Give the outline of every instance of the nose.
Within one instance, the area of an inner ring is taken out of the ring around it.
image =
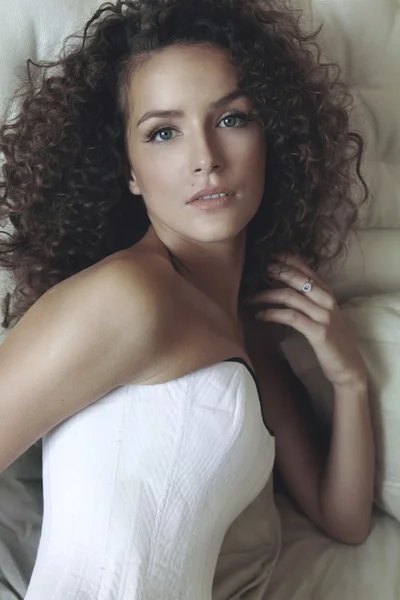
[[[191,171],[195,174],[207,174],[212,172],[222,170],[224,163],[221,151],[216,140],[211,139],[204,134],[200,135],[198,134],[191,148]]]

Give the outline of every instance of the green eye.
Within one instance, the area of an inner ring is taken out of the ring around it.
[[[244,125],[250,120],[246,114],[242,113],[232,113],[234,114],[229,114],[222,118],[223,119],[219,122],[224,124],[225,127],[228,128],[240,127]]]
[[[170,141],[168,140],[172,139],[172,129],[162,129],[157,132],[157,135],[160,136],[161,141]]]
[[[228,127],[232,127],[235,125],[236,121],[239,118],[236,116],[228,116],[223,119],[223,120],[227,128]]]
[[[233,114],[228,114],[220,120],[219,125],[222,123],[224,124],[224,128],[229,128],[242,127],[248,124],[252,120],[252,116],[244,113],[231,113]],[[174,128],[170,127],[159,127],[147,134],[146,139],[147,142],[166,142],[171,140],[175,137],[174,133],[178,134]]]
[[[146,137],[146,142],[151,142],[155,141],[159,143],[169,141],[175,138],[173,134],[175,130],[170,127],[162,127],[149,132]]]

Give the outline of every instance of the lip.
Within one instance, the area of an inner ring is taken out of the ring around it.
[[[234,192],[230,189],[226,187],[220,186],[216,186],[212,187],[208,187],[201,190],[191,197],[191,199],[186,203],[189,204],[194,202],[203,196],[217,194],[225,194],[229,196],[235,196]]]

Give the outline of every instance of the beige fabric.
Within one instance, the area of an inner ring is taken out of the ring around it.
[[[370,536],[362,546],[349,546],[333,541],[323,534],[286,499],[278,496],[277,500],[282,522],[282,551],[271,578],[264,600],[400,600],[400,525],[388,516],[378,513],[374,514]],[[246,595],[240,600],[247,600]]]
[[[256,499],[238,518],[231,526],[224,539],[215,574],[213,588],[213,600],[264,600],[268,584],[281,548],[281,528],[279,515],[274,500],[272,475],[267,485]]]

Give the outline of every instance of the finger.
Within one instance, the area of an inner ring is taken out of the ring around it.
[[[257,313],[256,318],[259,320],[277,323],[292,327],[304,335],[309,340],[312,345],[318,340],[322,332],[326,328],[322,325],[314,321],[302,313],[292,309],[268,309]]]
[[[328,311],[314,302],[306,295],[300,293],[290,288],[282,288],[284,289],[269,290],[263,293],[258,294],[251,300],[250,304],[270,303],[286,305],[288,307],[300,311],[313,320],[322,324],[328,324],[330,316]],[[267,308],[266,310],[271,310]]]
[[[273,265],[268,270],[270,276],[275,279],[282,281],[292,288],[302,293],[302,287],[306,282],[304,279],[304,274],[299,271],[298,269],[288,266],[281,270],[277,271],[275,265]],[[313,280],[313,287],[311,291],[307,293],[307,297],[317,304],[328,310],[333,310],[335,305],[335,301],[332,295],[319,285],[317,281],[311,277]]]
[[[307,277],[312,279],[324,290],[328,292],[328,289],[326,285],[319,277],[316,272],[311,269],[301,258],[296,255],[290,254],[282,254],[278,256],[278,259],[282,261],[283,264],[288,265],[297,269],[301,272]]]

